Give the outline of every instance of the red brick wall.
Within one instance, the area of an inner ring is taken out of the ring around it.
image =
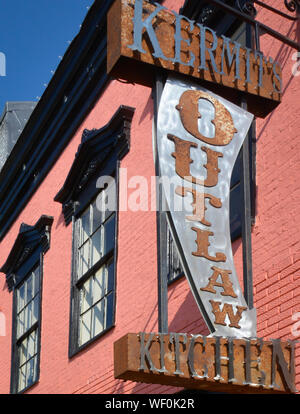
[[[18,233],[21,222],[33,225],[42,213],[55,216],[51,234],[51,246],[44,259],[44,278],[43,283],[40,381],[27,393],[161,393],[176,392],[176,388],[119,381],[113,379],[113,342],[127,332],[146,331],[157,331],[157,275],[156,212],[119,212],[116,327],[70,360],[68,356],[72,226],[65,227],[60,204],[53,202],[54,197],[66,178],[81,139],[83,129],[99,128],[106,124],[119,106],[123,104],[136,107],[132,125],[130,152],[121,163],[121,168],[127,168],[128,179],[135,174],[146,177],[150,187],[150,177],[155,174],[152,151],[152,132],[153,106],[150,88],[113,81],[105,91],[70,143],[0,245],[0,265],[5,261]],[[257,121],[257,213],[252,235],[253,259],[254,297],[258,320],[258,336],[268,338],[297,339],[291,331],[296,322],[291,318],[300,311],[299,196],[300,188],[299,165],[300,143],[299,121],[300,117],[299,94],[300,77],[291,76],[291,68],[295,62],[290,58],[295,51],[264,35],[261,40],[264,53],[272,56],[283,65],[283,102],[267,119]],[[169,327],[171,331],[208,334],[207,330],[201,318],[186,280],[182,279],[169,286]],[[12,294],[7,291],[4,274],[0,277],[0,310],[6,317],[6,336],[0,336],[0,393],[9,393],[11,350],[11,326]],[[267,12],[259,13],[258,18],[294,38],[296,25],[273,16],[267,21]],[[242,273],[241,244],[238,240],[234,245],[236,267],[240,277]],[[297,385],[300,390],[300,352],[297,346]],[[179,3],[170,0],[164,4],[173,9]],[[123,192],[126,183],[121,181],[120,185]]]
[[[300,339],[300,329],[296,335],[292,331],[295,322],[292,318],[300,309],[300,226],[299,213],[300,185],[300,130],[300,104],[299,100],[300,76],[292,75],[292,68],[295,62],[292,58],[296,51],[264,34],[261,38],[261,48],[266,56],[271,56],[282,65],[283,73],[283,91],[282,104],[265,119],[257,121],[257,207],[256,222],[252,233],[253,249],[254,296],[258,319],[258,336],[267,338]],[[277,30],[294,40],[300,42],[300,23],[285,20],[280,17],[265,11],[259,11],[257,19]],[[298,389],[300,389],[300,349],[297,344],[296,351],[296,380]],[[282,11],[288,12],[283,6]]]

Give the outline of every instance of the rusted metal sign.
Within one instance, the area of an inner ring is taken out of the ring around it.
[[[138,333],[129,333],[114,343],[114,370],[115,378],[141,382],[169,385],[188,388],[231,393],[269,393],[296,392],[294,381],[295,377],[294,360],[295,342],[291,341],[285,342],[275,339],[270,341],[264,341],[259,338],[252,339],[216,338],[181,333],[159,334],[142,332]]]
[[[180,254],[185,273],[196,301],[211,333],[216,336],[247,337],[256,337],[256,309],[249,309],[245,300],[234,264],[229,223],[230,178],[235,161],[253,119],[253,115],[243,109],[197,85],[185,82],[173,77],[167,80],[160,101],[157,123],[157,144],[162,186],[172,219],[170,226]]]
[[[277,106],[281,99],[281,88],[282,78],[280,65],[271,59],[266,59],[261,52],[250,50],[224,36],[218,37],[213,30],[174,12],[169,11],[159,3],[154,5],[142,0],[116,0],[109,11],[107,17],[107,71],[118,77],[136,82],[149,83],[156,66],[218,85],[217,93],[223,93],[227,96],[231,96],[231,91],[245,92],[248,96],[248,109],[257,116],[264,117]]]

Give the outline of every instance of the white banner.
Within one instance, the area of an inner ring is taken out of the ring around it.
[[[256,336],[256,311],[247,307],[234,265],[231,242],[229,217],[230,179],[235,161],[253,119],[253,115],[239,107],[197,85],[186,83],[176,78],[169,78],[164,88],[159,106],[157,132],[159,163],[164,192],[170,210],[173,223],[171,227],[180,253],[186,275],[200,310],[212,334],[217,336],[248,337]]]

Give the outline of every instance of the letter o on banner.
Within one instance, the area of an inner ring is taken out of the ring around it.
[[[188,90],[183,93],[180,98],[179,103],[176,108],[180,113],[180,117],[184,127],[188,132],[205,143],[217,146],[224,146],[230,143],[233,138],[234,134],[237,130],[235,129],[233,120],[230,113],[221,102],[206,92],[197,90]],[[210,138],[206,137],[199,132],[198,125],[198,120],[201,116],[198,110],[198,103],[199,99],[205,99],[213,104],[215,111],[215,118],[212,122],[215,127],[215,138]]]

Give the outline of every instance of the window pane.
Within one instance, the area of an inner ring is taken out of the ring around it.
[[[25,320],[25,310],[21,311],[17,318],[17,335],[18,339],[24,332]]]
[[[34,272],[34,295],[36,295],[39,291],[39,276],[40,270],[38,266],[34,271],[33,274]]]
[[[93,303],[92,299],[93,291],[93,279],[91,276],[83,285],[81,291],[81,308],[80,312],[81,314],[83,313],[91,307]]]
[[[106,254],[114,248],[115,238],[115,215],[114,215],[111,217],[105,222],[104,227],[104,255]]]
[[[26,382],[26,386],[28,386],[35,382],[36,378],[36,364],[37,358],[35,357],[28,361],[27,366],[26,377],[27,375]]]
[[[26,387],[26,363],[19,371],[19,378],[18,387],[18,391],[20,391]]]
[[[17,308],[18,312],[25,306],[25,284],[23,283],[21,287],[18,290],[17,300],[18,302]]]
[[[27,338],[25,338],[20,345],[19,350],[19,366],[22,366],[27,360],[28,359],[27,354],[27,342],[28,342]]]
[[[26,283],[27,287],[27,291],[26,302],[27,304],[33,297],[33,276],[31,276],[33,275],[29,276]]]
[[[20,391],[34,382],[35,382],[37,373],[37,330],[33,331],[28,337],[23,340],[19,347],[19,369],[18,373],[19,377],[18,382],[18,391]]]
[[[92,204],[92,212],[93,216],[92,221],[92,229],[91,233],[94,233],[99,226],[101,225],[102,219],[102,212],[97,208],[96,201]],[[99,200],[97,204],[99,205]]]
[[[106,328],[108,328],[112,326],[113,325],[114,311],[114,292],[111,292],[106,298]]]
[[[98,262],[101,257],[101,228],[99,228],[93,235],[91,239],[91,266]]]
[[[89,239],[79,250],[78,254],[79,258],[78,263],[78,277],[80,277],[86,273],[89,268]]]
[[[39,296],[36,296],[33,301],[33,307],[32,324],[33,324],[38,320],[39,308]]]
[[[26,306],[25,311],[25,333],[32,325],[32,321],[33,307],[33,303],[32,301]]]
[[[91,309],[81,316],[80,325],[80,342],[79,340],[80,345],[81,345],[88,341],[91,337]]]
[[[27,280],[24,285],[26,288],[26,305],[24,309],[19,314],[17,318],[17,336],[19,337],[23,334],[38,320],[39,310],[39,297],[38,293],[33,299],[34,287],[34,282],[35,277],[33,273]]]
[[[106,285],[105,280],[106,270],[105,272],[105,267],[101,267],[97,272],[94,277],[93,299],[93,304],[99,301],[105,294],[105,287]]]
[[[82,214],[81,219],[81,238],[80,245],[84,243],[87,239],[90,234],[90,207],[88,207],[86,211]]]
[[[33,357],[36,353],[36,337],[37,339],[36,331],[33,331],[28,338],[27,349],[27,360]]]
[[[102,190],[98,195],[96,199],[94,204],[93,205],[95,204],[97,210],[99,215],[101,216],[100,221],[100,225],[105,219],[104,201],[104,193]],[[97,227],[94,227],[94,231],[96,228]]]
[[[105,304],[105,300],[103,299],[94,306],[93,311],[93,327],[92,336],[94,337],[105,329],[104,322],[105,310],[104,306]]]
[[[114,212],[116,211],[116,197],[115,184],[113,180],[112,184],[109,185],[108,188],[103,191],[104,198],[105,218],[106,219]]]
[[[114,288],[114,262],[115,261],[111,260],[107,267],[107,292],[109,292],[113,290]]]

